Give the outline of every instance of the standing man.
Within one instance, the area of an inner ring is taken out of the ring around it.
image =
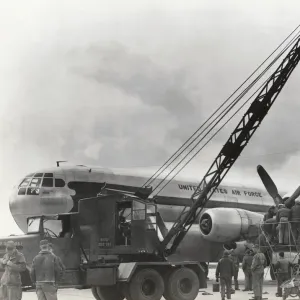
[[[253,253],[251,250],[247,250],[243,259],[242,264],[242,268],[245,275],[245,289],[242,291],[252,291],[252,274],[251,269],[253,258]]]
[[[33,260],[32,264],[32,268],[30,274],[32,281],[36,286],[36,293],[39,300],[57,300],[57,284],[60,280],[62,278],[63,272],[58,259],[57,256],[52,253],[49,248],[49,242],[46,240],[42,240],[40,243],[40,248],[41,250],[37,256]]]
[[[291,210],[288,208],[283,204],[279,204],[278,209],[278,211],[276,217],[276,222],[280,224],[278,225],[279,229],[279,244],[289,244],[289,225],[288,221],[290,220],[290,216]]]
[[[234,278],[235,290],[239,290],[238,276],[239,270],[239,258],[237,254],[236,254],[234,250],[233,250],[230,255],[231,260],[232,259],[234,267],[234,272],[233,276]]]
[[[216,277],[217,283],[219,278],[220,278],[221,290],[220,288],[221,296],[221,300],[225,300],[225,286],[226,288],[227,299],[231,299],[231,287],[232,279],[234,272],[234,267],[233,262],[229,257],[228,251],[224,251],[223,257],[218,263],[216,270]]]
[[[23,254],[16,249],[16,244],[12,241],[8,241],[6,245],[6,253],[0,261],[1,267],[5,269],[5,271],[1,279],[0,295],[0,299],[7,300],[22,300],[22,286],[21,277],[20,273],[26,270],[26,262]]]
[[[263,281],[264,277],[264,268],[265,268],[267,264],[265,256],[260,250],[259,245],[255,245],[253,249],[255,254],[253,258],[252,264],[251,267],[253,284],[254,300],[262,300]]]
[[[290,279],[290,272],[292,265],[288,260],[284,258],[284,252],[280,252],[279,255],[279,259],[275,265],[275,269],[277,270],[277,291],[276,296],[278,297],[282,297],[282,288],[279,286],[281,286],[283,282]]]

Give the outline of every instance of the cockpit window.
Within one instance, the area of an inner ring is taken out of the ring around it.
[[[32,173],[25,176],[26,177],[33,177],[34,173]]]
[[[60,178],[55,178],[54,180],[54,174],[52,173],[33,173],[28,175],[23,179],[19,185],[19,188],[18,195],[39,195],[41,186],[42,187],[63,187],[65,186],[65,182],[64,180]]]
[[[53,173],[45,173],[44,177],[53,177]]]
[[[64,187],[65,185],[65,181],[62,179],[56,178],[55,181],[55,187]]]
[[[25,195],[26,193],[26,188],[20,188],[18,192],[18,195]]]
[[[27,195],[39,195],[40,189],[38,188],[33,188],[29,187],[28,189],[27,187]]]
[[[29,186],[32,187],[40,187],[42,179],[43,178],[33,178]]]
[[[42,183],[42,187],[53,187],[53,178],[44,178]]]
[[[19,187],[27,187],[31,180],[31,178],[24,178],[20,184]]]
[[[36,177],[43,177],[43,173],[37,173],[33,176]]]

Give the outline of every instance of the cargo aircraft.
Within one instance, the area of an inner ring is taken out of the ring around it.
[[[31,216],[74,212],[78,210],[78,200],[96,196],[105,188],[130,193],[136,192],[146,181],[150,177],[133,175],[126,171],[114,170],[102,168],[91,168],[83,165],[75,166],[68,166],[56,164],[59,166],[49,169],[45,169],[29,174],[20,180],[14,188],[9,201],[10,210],[15,221],[22,231],[26,234],[27,226],[27,218]],[[243,242],[247,237],[249,227],[262,221],[263,215],[275,202],[266,191],[242,186],[220,185],[213,195],[205,210],[196,221],[172,258],[176,260],[176,257],[184,257],[204,262],[216,262],[223,253],[224,247],[229,249],[238,247],[237,251],[244,250]],[[179,180],[172,180],[154,199],[158,205],[158,211],[169,228],[179,215],[185,205],[189,205],[191,196],[197,185],[196,181],[192,182]],[[49,224],[49,230],[53,232],[60,229],[55,229],[53,224]],[[157,183],[162,179],[157,179]]]

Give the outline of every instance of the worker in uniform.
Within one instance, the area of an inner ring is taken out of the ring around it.
[[[247,250],[243,258],[242,264],[242,268],[245,275],[245,289],[242,291],[252,291],[252,276],[251,267],[253,259],[253,253],[251,250]]]
[[[277,270],[277,291],[276,296],[278,297],[282,297],[282,288],[280,287],[282,284],[282,283],[291,278],[290,274],[292,266],[291,262],[284,258],[284,252],[280,252],[279,255],[279,259],[275,265],[275,269]]]
[[[254,255],[251,267],[252,275],[252,280],[254,296],[254,300],[262,300],[263,281],[264,277],[264,269],[267,265],[265,256],[260,250],[259,245],[255,245],[253,249],[255,255]]]
[[[292,236],[292,240],[295,244],[299,243],[300,231],[300,198],[298,198],[295,200],[295,204],[291,209],[291,213],[290,220],[291,218]]]
[[[225,300],[225,288],[226,290],[227,299],[231,299],[231,289],[232,279],[234,272],[234,265],[232,259],[229,258],[229,253],[226,251],[224,251],[223,258],[220,259],[217,266],[216,271],[216,277],[217,283],[220,277],[220,281],[221,289],[220,288],[221,296],[221,300]]]
[[[30,273],[31,279],[36,287],[36,293],[39,300],[57,300],[57,284],[62,277],[63,271],[57,258],[57,256],[52,253],[49,248],[49,242],[46,240],[41,240],[40,245],[41,250],[37,256],[33,259],[32,266]]]
[[[236,255],[235,251],[232,251],[229,257],[232,259],[234,266],[234,272],[233,276],[234,278],[235,290],[239,290],[238,276],[239,270],[239,258],[237,254]]]
[[[275,206],[271,206],[268,210],[269,211],[265,214],[263,219],[264,223],[262,226],[263,231],[264,229],[265,234],[267,234],[271,242],[275,242],[276,232],[276,208]]]
[[[289,226],[288,222],[290,219],[291,210],[288,208],[283,204],[279,204],[278,209],[278,211],[276,217],[276,222],[279,223],[278,228],[279,229],[278,236],[279,240],[279,244],[289,244]]]
[[[0,297],[1,300],[22,300],[22,286],[21,277],[20,273],[26,270],[26,263],[24,255],[16,249],[16,244],[12,241],[8,241],[6,244],[6,252],[4,256],[0,261],[1,267],[5,269],[4,273],[1,278]]]
[[[275,206],[271,206],[268,210],[266,214],[264,216],[263,220],[264,222],[269,219],[272,219],[276,214],[276,208]]]

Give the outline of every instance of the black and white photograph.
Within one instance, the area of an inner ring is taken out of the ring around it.
[[[131,0],[125,1],[86,0],[14,0],[0,2],[0,221],[0,300],[68,300],[85,299],[108,300],[213,300],[222,299],[250,300],[300,299],[300,165],[300,66],[300,2],[296,0],[188,0]]]

